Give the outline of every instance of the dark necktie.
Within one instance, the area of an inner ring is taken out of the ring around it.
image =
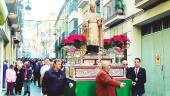
[[[135,68],[135,72],[136,76],[135,81],[138,81],[138,76],[137,78],[138,72],[138,68]]]
[[[138,68],[136,68],[135,71],[136,77],[138,73]]]

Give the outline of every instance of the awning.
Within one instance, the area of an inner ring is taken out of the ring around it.
[[[5,3],[4,0],[0,0],[0,25],[3,25],[6,21],[8,13],[8,11]]]

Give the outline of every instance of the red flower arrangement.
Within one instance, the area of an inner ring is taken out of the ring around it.
[[[126,35],[122,34],[120,35],[116,35],[112,38],[113,42],[113,46],[117,47],[121,47],[119,48],[123,49],[127,48],[127,44],[128,45],[130,41],[128,37]]]
[[[107,49],[111,48],[113,46],[112,41],[112,39],[104,39],[104,48]]]
[[[74,34],[71,35],[67,38],[63,40],[64,45],[72,45],[79,49],[81,49],[79,48],[86,44],[86,40],[87,41],[84,35]]]
[[[120,49],[124,49],[128,47],[127,45],[129,45],[130,41],[128,37],[126,35],[122,34],[120,35],[114,35],[113,38],[108,39],[104,39],[104,48],[107,49],[114,47],[118,47]]]
[[[112,39],[104,39],[104,42],[107,43],[111,43],[112,41]]]

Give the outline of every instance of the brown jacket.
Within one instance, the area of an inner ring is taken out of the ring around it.
[[[119,81],[115,80],[109,76],[109,74],[103,70],[102,70],[98,72],[96,78],[96,96],[116,96],[116,94],[115,87],[119,87],[121,83]]]

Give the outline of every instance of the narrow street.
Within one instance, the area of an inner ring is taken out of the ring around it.
[[[170,55],[170,0],[0,0],[0,96],[43,96],[42,92],[48,96],[170,96],[170,69],[169,59]],[[38,81],[42,85],[42,88],[34,85],[34,81],[30,84],[31,80]]]
[[[41,87],[40,89],[37,85],[36,87],[32,82],[31,87],[31,96],[42,96],[41,93]],[[24,94],[24,88],[22,88],[22,94],[20,95],[14,95],[17,96],[23,96]],[[6,90],[3,90],[3,92],[2,96],[7,96],[5,95],[6,91]]]

